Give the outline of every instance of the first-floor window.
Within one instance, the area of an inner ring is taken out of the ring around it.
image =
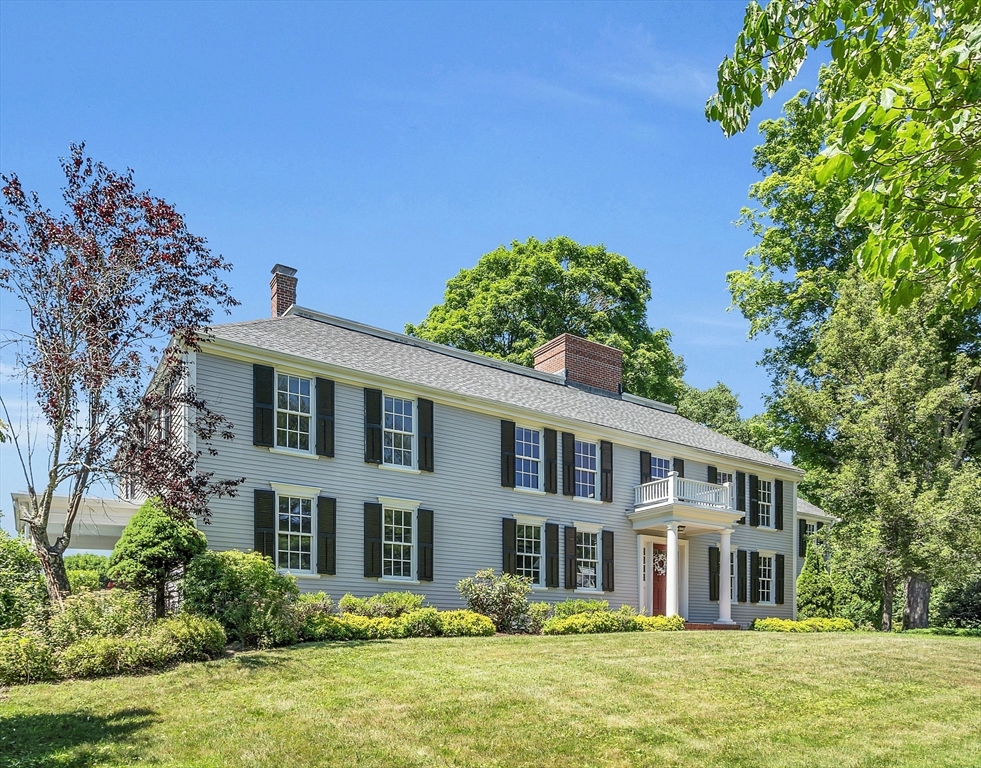
[[[410,510],[384,508],[383,539],[383,577],[412,578],[413,543],[412,514]]]
[[[541,584],[541,556],[542,548],[541,543],[542,527],[538,525],[518,524],[516,528],[517,538],[517,553],[516,570],[517,574],[531,579],[533,584]]]
[[[594,443],[575,440],[575,496],[583,498],[596,498],[597,445]]]
[[[651,475],[652,479],[662,479],[667,477],[671,470],[671,463],[669,459],[660,458],[655,456],[651,456]]]
[[[765,603],[772,602],[773,557],[760,555],[759,560],[759,570],[760,574],[759,587],[759,601]]]
[[[810,537],[814,535],[816,531],[816,524],[812,522],[805,521],[806,531],[806,536]]]
[[[305,571],[311,571],[312,527],[312,499],[280,496],[278,506],[278,538],[277,555],[278,567],[282,569]]]
[[[772,482],[767,480],[759,480],[758,485],[758,495],[759,527],[772,527],[773,486]]]
[[[598,533],[577,532],[577,588],[596,589],[598,585],[597,579],[599,555],[598,548]]]

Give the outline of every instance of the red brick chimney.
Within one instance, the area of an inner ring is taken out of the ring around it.
[[[296,304],[297,292],[297,286],[296,269],[279,264],[276,264],[271,271],[273,276],[270,282],[271,292],[271,301],[272,317],[278,317],[282,315],[292,306]]]
[[[568,381],[619,394],[622,387],[622,351],[615,348],[566,333],[551,340],[534,351],[534,366],[536,370],[551,373],[564,374]]]

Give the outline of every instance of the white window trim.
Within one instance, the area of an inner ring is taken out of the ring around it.
[[[769,523],[766,525],[761,524],[755,527],[761,530],[769,530],[773,531],[778,530],[775,526],[775,519],[776,515],[775,504],[775,480],[763,478],[757,478],[757,497],[758,517],[760,514],[759,505],[761,504],[760,497],[763,483],[769,483],[770,487],[769,518]]]
[[[602,583],[602,565],[603,561],[602,542],[602,535],[603,525],[594,523],[578,522],[573,521],[573,525],[576,530],[577,535],[580,533],[596,534],[596,587],[592,588],[580,587],[577,586],[574,590],[575,593],[589,594],[603,594]]]
[[[281,453],[287,455],[319,458],[316,453],[316,404],[317,400],[316,385],[316,376],[311,375],[309,371],[303,371],[285,366],[274,366],[274,395],[275,399],[273,413],[273,446],[269,447],[270,452]],[[278,378],[280,374],[310,380],[310,406],[309,421],[310,427],[308,438],[309,450],[297,449],[276,445],[278,428],[278,414],[280,410],[278,404]]]
[[[544,448],[544,427],[534,426],[527,424],[518,423],[515,425],[516,435],[518,429],[524,429],[538,432],[539,437],[538,482],[538,488],[528,488],[523,486],[519,486],[515,483],[514,490],[527,493],[544,494],[544,467],[545,463]],[[520,458],[517,453],[517,438],[516,436],[514,449],[515,455],[516,463]],[[515,473],[517,478],[517,469]]]
[[[418,468],[418,400],[417,395],[385,389],[382,392],[382,461],[377,466],[384,469],[416,474],[422,473]],[[412,467],[386,463],[384,459],[385,409],[385,397],[390,397],[411,402],[412,406],[412,423],[413,427],[411,439]]]
[[[656,477],[654,476],[653,467],[653,461],[656,459],[662,461],[667,462],[667,472],[669,473],[674,470],[672,466],[673,464],[671,458],[667,458],[651,453],[651,464],[650,468],[652,481],[662,479],[660,476]],[[666,478],[669,475],[665,475]]]
[[[304,451],[297,449],[278,447],[272,446],[274,447],[267,447],[267,449],[270,453],[308,459],[318,460],[326,457],[322,457],[309,451]]]
[[[577,521],[573,521],[573,527],[575,527],[578,532],[597,533],[601,533],[603,529],[603,525],[598,523],[594,523]]]
[[[317,562],[317,553],[316,548],[318,539],[317,522],[317,511],[315,507],[315,500],[321,494],[322,488],[286,483],[270,482],[270,488],[276,493],[274,512],[274,527],[276,562],[276,568],[278,572],[291,575],[300,578],[320,578],[320,574],[316,574]],[[295,570],[278,567],[279,553],[279,500],[281,496],[304,499],[309,499],[311,503],[311,570]]]
[[[411,574],[418,574],[418,510],[421,505],[420,501],[389,497],[378,496],[377,498],[382,507],[382,570],[384,570],[384,509],[411,512],[412,550],[410,570]],[[409,577],[387,576],[383,575],[377,578],[377,582],[407,585],[419,585],[420,581],[414,575]]]
[[[541,547],[539,570],[539,581],[531,584],[532,589],[536,591],[544,591],[550,589],[545,583],[546,575],[545,526],[547,521],[547,517],[536,516],[519,513],[511,513],[517,525],[536,526],[541,528],[540,549]]]
[[[758,550],[758,557],[767,557],[771,559],[770,598],[768,601],[760,600],[756,605],[775,605],[775,593],[776,581],[775,572],[776,566],[775,557],[777,553],[775,551],[767,550]]]
[[[512,513],[512,517],[516,520],[518,524],[540,526],[544,527],[548,519],[547,517],[537,516],[520,513]]]

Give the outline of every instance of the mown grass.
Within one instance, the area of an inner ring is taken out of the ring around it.
[[[314,644],[276,651],[240,654],[215,663],[183,666],[159,675],[14,687],[0,695],[0,766],[24,766],[516,766],[981,766],[981,643],[971,638],[861,634],[809,635],[691,632],[586,636],[423,639],[353,644]]]

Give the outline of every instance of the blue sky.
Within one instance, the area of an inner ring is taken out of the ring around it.
[[[746,415],[760,411],[769,380],[756,363],[765,344],[746,341],[746,321],[728,310],[725,272],[742,267],[750,236],[732,226],[756,176],[750,164],[757,130],[728,140],[702,114],[720,59],[732,50],[746,4],[739,2],[559,3],[4,3],[0,5],[0,166],[56,207],[62,178],[58,162],[73,141],[86,140],[90,153],[113,168],[134,168],[138,186],[165,198],[184,213],[192,230],[235,265],[228,281],[241,304],[231,320],[269,314],[269,269],[278,261],[299,269],[299,304],[394,330],[421,319],[442,296],[445,280],[503,242],[566,235],[582,243],[602,243],[648,271],[653,290],[648,319],[674,333],[673,349],[685,358],[688,382],[703,388],[721,379],[740,394]],[[0,508],[10,529],[9,493],[24,485],[9,447],[0,451]],[[0,327],[22,327],[23,318],[8,295],[0,296]],[[756,117],[774,116],[790,88]],[[6,384],[4,395],[16,400],[17,389]],[[0,361],[7,371],[13,360],[3,351]]]

